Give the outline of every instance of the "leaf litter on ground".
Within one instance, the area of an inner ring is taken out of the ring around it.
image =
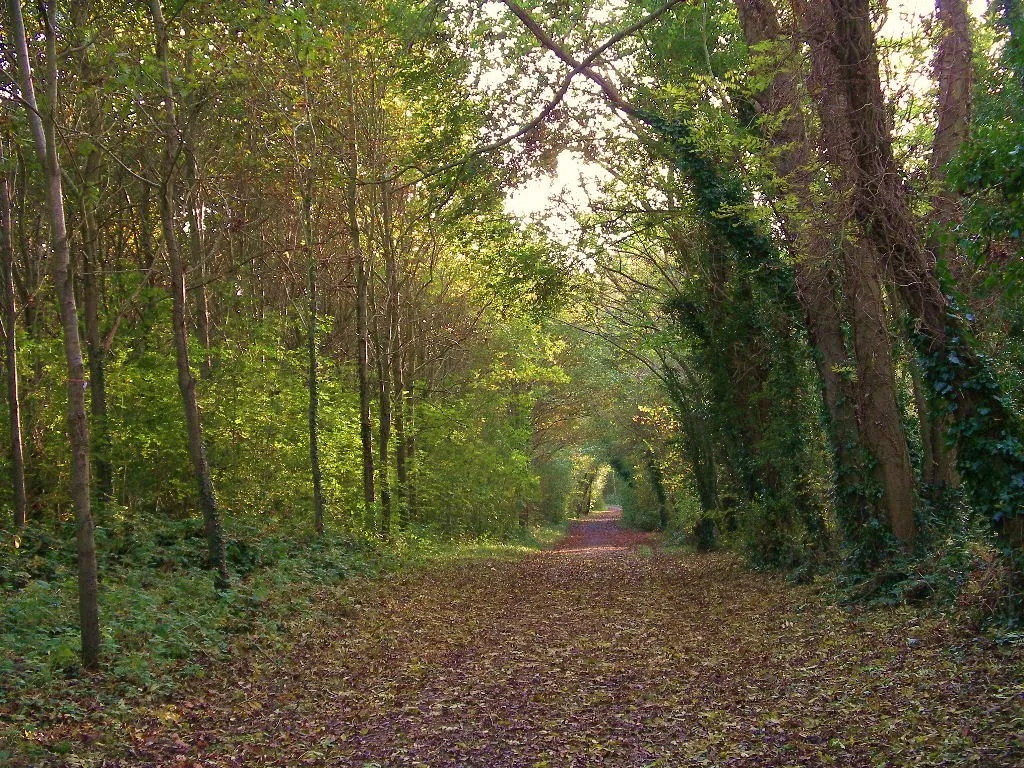
[[[1024,667],[1020,647],[1002,646],[904,608],[856,613],[836,607],[808,587],[794,587],[778,577],[748,571],[732,554],[663,553],[650,535],[620,528],[613,512],[575,522],[558,548],[522,559],[451,562],[355,584],[348,599],[301,628],[288,644],[264,649],[256,639],[233,663],[211,665],[206,677],[190,681],[173,699],[106,734],[94,721],[49,736],[72,748],[53,765],[142,766],[478,766],[482,768],[562,766],[988,766],[1024,766]]]

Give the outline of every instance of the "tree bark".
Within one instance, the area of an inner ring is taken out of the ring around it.
[[[384,317],[384,328],[381,327],[380,312],[375,310],[373,326],[374,341],[378,386],[377,390],[378,406],[378,451],[377,464],[378,480],[377,487],[381,510],[380,531],[386,538],[390,533],[392,510],[392,503],[390,483],[390,457],[392,418],[392,388],[390,362],[390,348],[388,318]]]
[[[107,352],[103,344],[100,315],[100,294],[102,275],[102,236],[96,221],[96,201],[93,196],[100,187],[101,155],[98,148],[92,148],[85,157],[82,189],[79,198],[83,261],[82,278],[89,374],[90,415],[92,419],[93,459],[98,499],[104,503],[111,502],[113,495],[113,474],[110,462],[110,441],[107,413],[107,399],[105,373]],[[102,135],[102,113],[93,81],[93,71],[90,63],[87,25],[90,0],[76,0],[70,4],[70,23],[78,75],[82,84],[84,105],[83,114],[86,133],[91,136]]]
[[[958,283],[966,278],[967,267],[955,245],[950,241],[952,228],[960,218],[959,197],[946,183],[946,167],[969,134],[974,76],[972,59],[973,55],[969,15],[964,0],[936,0],[937,20],[943,32],[933,62],[933,75],[938,85],[937,120],[930,160],[930,174],[934,190],[932,198],[934,225],[929,237],[928,249],[947,264]],[[947,445],[945,434],[952,422],[949,415],[926,409],[920,417],[922,443],[927,445],[921,480],[928,487],[941,489],[958,485],[955,450]]]
[[[813,159],[796,79],[786,62],[765,90],[756,96],[763,111],[782,118],[771,137],[779,151],[775,154],[776,171],[796,197],[800,217],[786,221],[798,252],[796,271],[798,291],[818,353],[826,404],[829,409],[840,496],[853,513],[869,503],[862,484],[863,471],[859,459],[861,445],[874,458],[875,474],[882,492],[882,504],[894,535],[906,542],[914,538],[914,476],[898,406],[890,337],[885,322],[884,302],[872,251],[860,243],[841,238],[831,240],[822,233],[843,231],[848,215],[845,210],[822,211],[813,197],[809,166]],[[736,0],[747,42],[754,45],[767,41],[781,43],[785,40],[775,7],[769,0]],[[834,370],[850,359],[841,327],[841,314],[829,276],[843,275],[848,315],[854,330],[854,359],[858,372],[856,389],[849,386]],[[851,424],[850,394],[855,393],[860,419]],[[822,131],[836,131],[823,108]],[[837,185],[838,195],[845,196],[842,178]]]
[[[82,637],[82,661],[85,669],[98,670],[100,645],[97,567],[90,493],[90,458],[89,429],[85,398],[85,370],[79,334],[79,323],[65,214],[61,167],[56,142],[53,110],[57,100],[57,50],[53,8],[40,6],[45,28],[47,73],[47,108],[41,111],[37,102],[20,0],[8,0],[8,40],[15,48],[20,79],[19,85],[37,156],[46,178],[46,196],[50,227],[53,276],[63,334],[63,342],[67,371],[67,415],[71,452],[71,496],[76,518],[79,613]]]
[[[406,389],[402,324],[400,301],[396,301],[394,326],[395,336],[392,343],[391,360],[394,402],[393,406],[396,480],[395,487],[395,502],[399,527],[404,528],[408,521],[407,492],[408,488],[406,418]],[[396,284],[395,291],[400,290]]]
[[[881,281],[870,245],[863,238],[856,242],[844,242],[847,294],[857,365],[857,400],[860,432],[864,444],[874,459],[874,477],[884,492],[884,502],[893,534],[902,541],[909,542],[917,535],[914,519],[915,493],[915,480],[898,400],[892,341],[886,317]]]
[[[393,229],[394,225],[390,185],[380,185],[382,229],[382,248],[385,264],[385,294],[384,328],[380,330],[381,341],[379,350],[380,362],[380,492],[382,511],[382,531],[387,536],[391,530],[392,504],[389,473],[392,423],[393,419],[392,407],[401,393],[394,381],[396,346],[396,337],[398,332],[399,292],[398,268]]]
[[[792,0],[810,49],[812,66],[825,75],[811,92],[819,103],[839,93],[845,102],[840,120],[850,136],[853,211],[879,254],[916,326],[913,336],[931,392],[940,394],[939,407],[957,422],[957,460],[972,501],[999,529],[1007,519],[1018,517],[1024,502],[1024,490],[1019,479],[1024,476],[1024,427],[1016,414],[1008,408],[999,383],[986,361],[973,349],[968,332],[940,285],[934,254],[924,248],[920,229],[913,215],[904,178],[895,161],[883,96],[868,0],[829,0],[823,3]]]
[[[13,521],[16,528],[24,528],[27,524],[27,496],[18,367],[17,336],[17,300],[14,281],[14,255],[12,234],[11,187],[7,170],[4,166],[0,171],[0,277],[3,294],[3,327],[5,338],[5,367],[11,447],[11,475],[14,506]],[[0,142],[0,165],[6,165],[6,157]]]
[[[209,565],[215,571],[215,589],[226,590],[230,582],[227,566],[222,524],[207,457],[196,391],[196,380],[191,371],[188,346],[186,290],[184,268],[176,223],[174,217],[181,204],[176,192],[177,163],[181,148],[180,130],[175,107],[175,93],[170,76],[167,29],[162,12],[161,0],[150,0],[150,9],[154,25],[156,54],[161,68],[161,83],[163,91],[164,132],[163,183],[158,194],[161,225],[170,266],[172,309],[172,329],[175,349],[178,385],[184,408],[190,460],[197,485],[207,540]]]
[[[204,234],[204,213],[198,175],[198,161],[192,149],[187,147],[185,163],[188,192],[186,196],[189,228],[189,247],[192,264],[198,269],[198,284],[195,288],[195,312],[197,337],[203,350],[199,368],[201,379],[206,380],[211,379],[213,370],[209,294],[207,282],[209,278],[208,259]]]
[[[307,252],[308,272],[309,327],[307,336],[308,350],[308,382],[309,402],[308,417],[310,448],[310,464],[313,490],[314,512],[314,527],[318,535],[322,536],[325,532],[324,515],[324,504],[319,439],[319,403],[317,329],[318,322],[317,291],[317,270],[316,253],[313,240],[312,207],[312,191],[307,183],[302,202],[303,214],[304,244]]]
[[[96,241],[88,243],[88,239],[97,237],[94,226],[86,225],[87,241],[84,245],[83,274],[83,283],[86,335],[90,376],[90,401],[91,415],[94,428],[94,463],[98,496],[103,503],[113,500],[113,470],[109,459],[110,447],[106,384],[106,351],[103,343],[100,320],[100,294],[99,283],[101,266]],[[92,218],[90,214],[86,214],[86,218]]]

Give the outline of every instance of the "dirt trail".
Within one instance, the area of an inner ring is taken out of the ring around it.
[[[221,678],[198,682],[157,719],[139,724],[120,759],[105,761],[106,766],[467,766],[487,768],[531,766],[795,766],[1022,765],[1020,678],[997,648],[959,640],[940,625],[916,625],[909,614],[850,615],[772,577],[748,572],[728,555],[666,555],[652,549],[650,536],[620,529],[612,512],[576,522],[558,549],[517,562],[470,562],[377,582],[358,596],[362,607],[303,636],[285,659],[253,653]]]

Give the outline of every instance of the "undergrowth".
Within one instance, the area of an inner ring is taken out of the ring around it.
[[[96,675],[84,674],[79,665],[74,539],[71,527],[53,532],[0,530],[0,765],[31,744],[33,731],[49,722],[83,719],[91,708],[128,712],[140,701],[165,697],[185,677],[202,675],[210,662],[228,657],[241,639],[269,646],[284,644],[295,625],[346,606],[346,581],[458,558],[515,558],[555,542],[565,526],[530,529],[507,539],[450,539],[426,527],[409,528],[385,540],[336,533],[320,538],[233,523],[226,525],[228,560],[233,579],[231,589],[215,594],[211,573],[204,566],[205,546],[200,522],[146,518],[96,528],[99,556],[103,671]]]

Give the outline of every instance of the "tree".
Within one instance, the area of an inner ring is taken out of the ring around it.
[[[191,371],[186,322],[186,291],[184,267],[175,215],[182,205],[177,193],[178,162],[182,151],[182,130],[175,107],[176,95],[170,74],[167,27],[162,13],[161,0],[150,0],[150,11],[154,29],[156,58],[159,65],[163,100],[163,130],[164,140],[161,181],[158,191],[161,227],[171,272],[172,321],[178,384],[185,415],[189,452],[205,524],[210,567],[214,569],[216,590],[226,590],[230,582],[226,561],[222,523],[211,476],[196,393],[196,380]]]
[[[85,401],[86,378],[79,334],[79,323],[64,206],[63,173],[56,142],[56,116],[58,88],[56,12],[55,5],[40,5],[46,49],[47,84],[45,110],[38,103],[20,0],[7,0],[8,37],[16,49],[20,94],[38,160],[46,179],[46,198],[50,229],[53,278],[56,286],[67,374],[67,417],[72,458],[71,493],[76,519],[76,540],[82,665],[91,670],[99,668],[100,642],[97,567],[90,494],[90,449],[88,419]]]
[[[11,472],[14,497],[14,524],[16,528],[24,528],[27,523],[27,499],[20,395],[19,388],[17,330],[17,309],[14,276],[15,265],[12,238],[13,227],[11,211],[11,186],[10,175],[6,167],[1,167],[0,174],[0,274],[3,316],[1,324],[3,329],[5,370],[11,443]],[[0,165],[6,166],[7,157],[2,144],[0,144]]]

